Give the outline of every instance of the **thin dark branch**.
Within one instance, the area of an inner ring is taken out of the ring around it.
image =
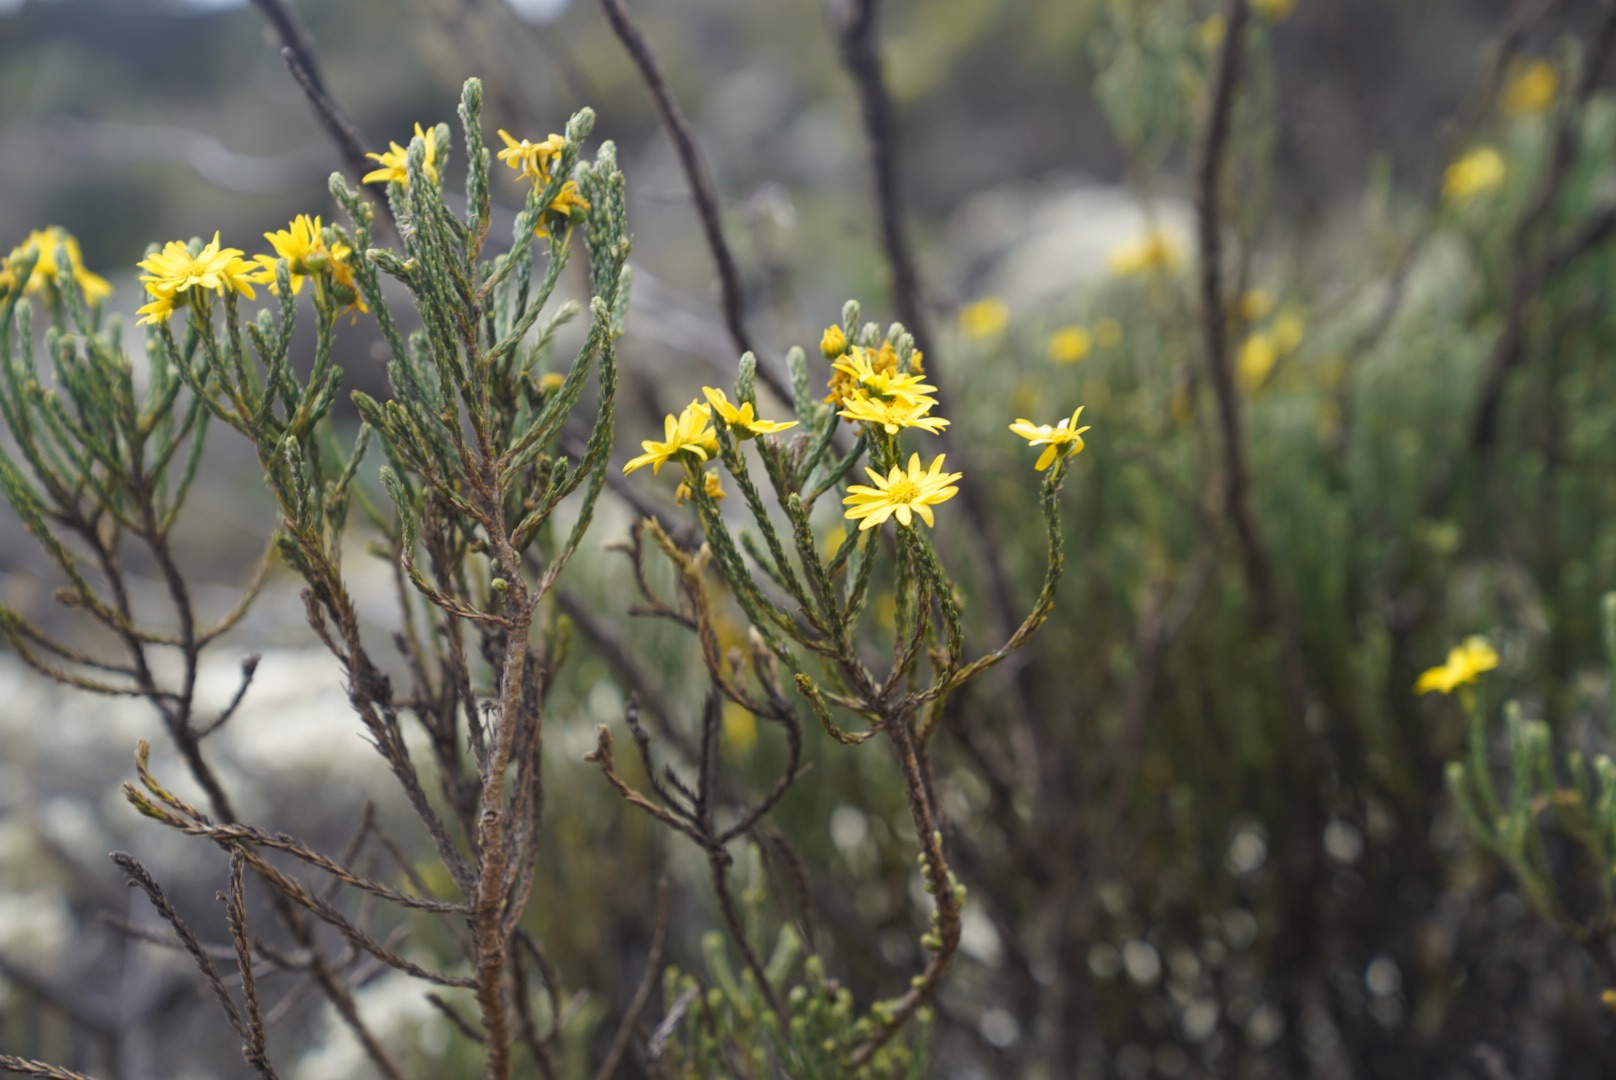
[[[629,15],[622,0],[601,0],[602,7],[614,32],[626,48],[650,92],[659,115],[673,143],[690,187],[706,240],[718,273],[726,325],[738,352],[755,352],[745,320],[746,302],[738,268],[723,231],[718,199],[708,168],[690,126],[659,63],[644,36]],[[790,388],[771,365],[760,365],[759,373],[785,402],[793,399]]]
[[[633,1033],[659,979],[666,942],[670,913],[670,884],[664,877],[658,884],[656,913],[652,943],[647,958],[645,973],[621,1021],[608,1053],[596,1075],[596,1080],[610,1080],[614,1076]]]
[[[436,993],[427,993],[426,1000],[448,1019],[464,1037],[481,1046],[485,1041],[483,1036],[472,1023],[449,1003]]]
[[[1599,27],[1586,51],[1582,76],[1572,98],[1562,106],[1548,168],[1510,234],[1510,250],[1515,270],[1505,315],[1505,323],[1491,353],[1473,416],[1469,441],[1472,449],[1489,450],[1496,437],[1497,418],[1508,376],[1523,360],[1526,344],[1528,307],[1554,271],[1570,260],[1558,258],[1559,247],[1535,259],[1529,248],[1548,224],[1550,213],[1569,181],[1581,144],[1581,128],[1586,104],[1598,86],[1605,64],[1616,45],[1616,4],[1607,0]]]
[[[245,859],[238,853],[232,856],[229,893],[220,895],[226,904],[227,921],[235,951],[245,1006],[244,1044],[241,1049],[244,1059],[266,1080],[277,1080],[277,1073],[268,1055],[263,1019],[253,971],[252,948],[246,931],[244,871]]]
[[[368,170],[365,144],[357,129],[303,64],[297,51],[291,45],[282,49],[282,55],[292,76],[303,90],[326,132],[336,144],[355,182],[365,175]],[[396,224],[391,204],[384,198],[374,198],[374,202],[379,205],[389,223]]]
[[[1208,366],[1217,403],[1224,462],[1224,512],[1233,527],[1254,618],[1260,631],[1279,639],[1283,686],[1295,723],[1303,723],[1311,697],[1298,641],[1291,631],[1279,599],[1271,555],[1259,531],[1252,508],[1239,394],[1234,381],[1227,335],[1222,266],[1221,182],[1234,102],[1241,75],[1242,43],[1249,11],[1246,0],[1229,0],[1225,9],[1227,31],[1218,56],[1204,138],[1197,157],[1194,176],[1200,262],[1201,323]]]

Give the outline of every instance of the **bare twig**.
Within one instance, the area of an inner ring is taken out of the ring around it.
[[[670,883],[664,878],[658,883],[656,913],[652,943],[647,958],[645,973],[620,1023],[609,1050],[596,1074],[596,1080],[610,1080],[614,1076],[640,1018],[659,979],[666,942],[670,912]]]
[[[266,1080],[277,1080],[277,1074],[267,1052],[264,1025],[253,970],[252,950],[246,931],[244,872],[245,859],[238,852],[231,859],[229,894],[219,894],[226,903],[227,921],[236,955],[245,1007],[242,1054],[245,1060]]]
[[[44,1063],[0,1053],[0,1071],[41,1078],[41,1080],[95,1080],[85,1074]]]
[[[1201,322],[1207,361],[1218,406],[1224,465],[1224,512],[1233,526],[1255,622],[1262,632],[1277,637],[1281,652],[1283,687],[1296,724],[1302,724],[1312,698],[1299,644],[1278,597],[1271,556],[1259,531],[1252,508],[1239,394],[1234,381],[1227,336],[1222,269],[1221,178],[1241,66],[1241,45],[1249,12],[1246,0],[1229,0],[1225,8],[1226,32],[1218,56],[1205,134],[1195,166],[1195,191],[1200,259]]]
[[[708,168],[690,126],[647,40],[629,15],[622,0],[600,0],[611,27],[634,62],[653,99],[659,115],[673,143],[689,184],[719,279],[726,325],[738,352],[756,352],[745,322],[746,302],[740,274],[723,231],[718,198]],[[771,365],[760,365],[759,373],[785,401],[793,400],[789,387]]]

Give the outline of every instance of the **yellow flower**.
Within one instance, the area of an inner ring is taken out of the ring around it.
[[[722,500],[727,496],[721,485],[721,477],[715,472],[710,471],[703,474],[703,487],[707,495],[715,501]],[[675,491],[675,497],[676,503],[681,505],[693,498],[693,492],[687,481],[681,481]]]
[[[1084,406],[1079,406],[1069,418],[1062,419],[1057,425],[1036,425],[1025,419],[1018,418],[1009,428],[1012,432],[1028,440],[1031,446],[1045,446],[1044,451],[1035,464],[1036,471],[1045,471],[1059,456],[1071,456],[1082,452],[1085,446],[1082,435],[1090,426],[1077,427]]]
[[[1243,389],[1249,392],[1259,389],[1266,381],[1278,359],[1280,351],[1273,336],[1265,332],[1251,334],[1240,346],[1236,360],[1236,376]]]
[[[1256,288],[1247,291],[1241,298],[1239,304],[1239,311],[1241,318],[1248,322],[1256,322],[1262,320],[1272,311],[1274,303],[1272,295],[1266,289]]]
[[[936,388],[920,385],[923,378],[922,353],[916,349],[910,356],[910,375],[900,375],[896,350],[890,342],[884,342],[880,348],[873,350],[855,345],[842,354],[842,359],[833,364],[833,374],[828,384],[830,391],[825,400],[842,405],[861,388],[888,396],[905,389],[912,391],[902,396],[909,400],[921,400],[921,395]]]
[[[1052,334],[1048,343],[1048,356],[1053,362],[1061,364],[1074,364],[1084,359],[1092,349],[1092,339],[1090,333],[1083,327],[1074,325],[1059,329]]]
[[[1476,682],[1480,674],[1498,668],[1499,656],[1486,639],[1480,636],[1470,636],[1449,651],[1446,662],[1421,674],[1414,687],[1414,693],[1423,694],[1433,691],[1449,694],[1458,687]]]
[[[136,265],[147,273],[140,280],[154,300],[140,309],[140,324],[153,323],[165,320],[171,315],[176,301],[186,294],[194,301],[204,291],[210,290],[221,294],[231,288],[251,299],[255,296],[251,283],[255,274],[252,264],[242,258],[243,252],[237,248],[221,248],[218,231],[214,238],[193,257],[184,241],[169,241],[160,253],[149,256]]]
[[[350,262],[351,248],[339,242],[328,247],[324,237],[321,220],[319,216],[297,215],[286,229],[263,234],[274,248],[276,255],[260,254],[253,258],[260,268],[250,277],[255,283],[268,285],[272,293],[276,290],[277,265],[281,259],[287,262],[293,295],[299,294],[305,277],[329,275],[340,288],[336,291],[340,299],[359,311],[369,311],[356,289]]]
[[[725,700],[721,710],[722,739],[724,747],[736,757],[746,757],[756,745],[758,737],[758,727],[755,715],[734,701]]]
[[[879,352],[872,356],[870,351],[854,345],[851,355],[833,364],[834,369],[851,377],[856,383],[844,398],[861,391],[866,395],[913,405],[936,405],[936,399],[929,396],[937,387],[924,383],[922,375],[914,374],[904,375],[898,373],[895,353],[884,356]]]
[[[59,281],[56,254],[59,247],[65,251],[72,275],[87,303],[93,305],[110,296],[113,290],[108,281],[85,269],[78,240],[60,227],[55,225],[32,232],[0,265],[4,280],[0,282],[0,293],[16,285],[15,276],[9,268],[9,263],[20,262],[30,249],[37,249],[38,256],[27,282],[23,284],[24,291],[31,293],[39,291],[48,284],[55,287]]]
[[[989,297],[967,305],[959,312],[959,328],[962,335],[968,339],[982,339],[996,336],[1004,331],[1010,320],[1010,311],[1008,306],[1001,298]]]
[[[570,221],[574,210],[586,212],[591,209],[591,204],[579,193],[577,181],[568,179],[546,209],[546,214],[558,214]],[[535,232],[536,236],[544,237],[550,235],[542,216],[541,221]]]
[[[1251,7],[1254,12],[1269,22],[1279,22],[1289,17],[1296,5],[1296,0],[1252,0]]]
[[[935,434],[951,423],[946,419],[926,415],[935,403],[935,399],[906,400],[902,398],[884,400],[859,389],[850,394],[844,401],[845,408],[839,411],[838,415],[849,420],[882,426],[888,435],[894,435],[904,428],[918,428]]]
[[[407,148],[391,141],[389,151],[385,153],[370,153],[365,155],[384,166],[366,174],[362,179],[362,183],[389,181],[398,183],[403,187],[408,187]],[[418,122],[414,127],[415,135],[426,143],[423,170],[428,179],[435,183],[439,180],[436,164],[435,128],[424,131]]]
[[[1505,116],[1520,116],[1543,112],[1554,104],[1559,91],[1559,75],[1557,69],[1549,62],[1540,59],[1522,63],[1518,61],[1511,65],[1511,76],[1501,96],[1501,106]]]
[[[1464,203],[1499,187],[1505,179],[1507,168],[1503,157],[1493,146],[1484,145],[1471,150],[1449,166],[1444,174],[1443,195],[1449,202]]]
[[[1119,321],[1110,317],[1105,317],[1096,322],[1094,330],[1094,340],[1096,345],[1101,348],[1114,348],[1122,342],[1123,330]]]
[[[550,180],[549,167],[550,159],[559,155],[565,147],[565,137],[553,133],[540,143],[533,143],[524,138],[519,142],[501,128],[497,133],[507,148],[496,153],[498,158],[517,172],[517,179],[527,178],[537,185],[546,183]]]
[[[1289,353],[1299,347],[1305,336],[1306,322],[1304,317],[1295,309],[1286,309],[1275,318],[1270,328],[1275,344],[1282,353]]]
[[[1130,276],[1153,271],[1171,272],[1182,264],[1183,252],[1178,241],[1160,228],[1153,228],[1142,236],[1114,247],[1108,255],[1108,266],[1112,274],[1119,276]]]
[[[825,330],[822,336],[820,344],[822,355],[829,360],[834,360],[847,351],[848,342],[845,333],[839,325],[831,325]]]
[[[939,453],[927,471],[922,471],[918,454],[912,454],[906,471],[895,465],[885,479],[870,468],[865,470],[875,486],[851,485],[843,502],[849,505],[844,515],[847,520],[861,520],[860,531],[876,527],[895,515],[902,526],[909,528],[916,513],[929,527],[935,524],[931,507],[956,495],[959,488],[952,486],[963,474],[942,472],[945,455]]]
[[[548,391],[560,388],[565,383],[566,375],[559,372],[548,372],[540,376],[538,382],[541,389]]]
[[[671,415],[665,416],[665,441],[643,440],[642,445],[643,454],[625,463],[624,474],[630,473],[646,465],[652,465],[654,474],[676,454],[688,451],[702,462],[708,461],[709,453],[717,450],[716,435],[710,423],[711,411],[708,406],[692,401],[677,418]]]
[[[1226,36],[1227,30],[1227,23],[1225,17],[1220,13],[1215,13],[1204,20],[1200,26],[1200,38],[1203,49],[1214,50],[1221,46]]]
[[[739,438],[744,439],[763,434],[772,434],[796,426],[798,422],[777,422],[755,419],[752,402],[744,402],[738,408],[729,402],[723,390],[703,386],[703,393],[711,406],[719,415],[737,434]]]

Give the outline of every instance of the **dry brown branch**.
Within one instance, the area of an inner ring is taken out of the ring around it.
[[[85,1074],[41,1062],[35,1061],[0,1053],[0,1071],[41,1078],[41,1080],[95,1080]]]
[[[247,936],[243,872],[245,860],[239,853],[232,856],[228,894],[221,893],[220,898],[226,902],[227,921],[236,955],[245,1007],[242,1054],[245,1060],[266,1080],[277,1080],[277,1074],[267,1052],[264,1026],[253,970],[252,949]]]

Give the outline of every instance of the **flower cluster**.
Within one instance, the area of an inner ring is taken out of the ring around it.
[[[351,262],[353,250],[323,228],[319,216],[298,215],[286,229],[263,234],[275,252],[246,258],[242,249],[222,247],[218,232],[206,246],[172,241],[137,265],[145,272],[140,280],[153,300],[139,309],[140,325],[167,321],[179,302],[204,303],[209,293],[222,294],[231,289],[250,299],[255,298],[254,284],[268,285],[274,293],[279,262],[286,262],[294,295],[300,293],[305,279],[314,279],[317,291],[329,288],[331,297],[340,305],[355,312],[369,311],[357,290]]]
[[[901,346],[890,336],[877,347],[874,328],[866,327],[857,345],[843,326],[831,325],[822,334],[820,352],[833,363],[828,402],[837,407],[835,417],[865,425],[863,442],[871,459],[865,470],[871,484],[848,485],[843,499],[845,520],[859,522],[860,531],[876,528],[893,517],[902,528],[912,528],[917,517],[928,526],[936,524],[932,508],[956,495],[962,473],[945,471],[946,454],[937,454],[926,467],[915,452],[904,466],[896,438],[907,427],[938,434],[950,421],[932,414],[937,387],[924,382],[920,352],[910,352],[907,366],[900,361]],[[716,471],[698,475],[699,467],[720,454],[720,435],[726,431],[738,442],[783,431],[799,424],[759,419],[752,401],[732,404],[722,389],[702,387],[707,404],[695,399],[677,416],[666,416],[664,440],[643,440],[642,452],[624,465],[625,474],[650,464],[654,471],[680,457],[687,471],[675,494],[681,504],[696,496],[698,482],[713,501],[725,497]],[[1052,426],[1019,419],[1009,429],[1044,450],[1035,466],[1045,472],[1056,462],[1083,451],[1085,426],[1078,427],[1082,406]],[[508,152],[514,160],[521,160],[522,144],[513,145]],[[730,463],[730,443],[723,442],[724,461]],[[764,454],[782,452],[767,442]]]
[[[169,241],[160,252],[149,256],[136,265],[146,272],[140,280],[153,300],[139,309],[140,324],[163,322],[171,316],[176,302],[182,300],[199,301],[206,292],[223,293],[231,288],[252,300],[255,296],[252,285],[257,273],[238,248],[221,248],[217,231],[212,240],[193,253],[190,246],[180,241]]]
[[[831,382],[832,400],[839,400],[843,407],[837,414],[846,419],[879,427],[888,435],[895,435],[904,428],[917,428],[936,434],[949,424],[949,420],[929,415],[938,400],[931,396],[937,387],[924,383],[922,374],[900,372],[896,353],[889,342],[877,351],[855,345],[832,365],[836,373]]]
[[[28,293],[35,293],[47,287],[57,288],[59,272],[57,258],[58,249],[65,253],[71,275],[87,303],[94,305],[111,295],[112,287],[108,282],[85,268],[77,239],[57,225],[33,232],[0,263],[0,298],[19,287]],[[34,251],[38,255],[25,283],[17,281],[13,267],[20,267]]]
[[[553,133],[540,143],[534,143],[525,138],[518,140],[501,128],[498,133],[506,148],[498,152],[497,157],[516,172],[516,179],[529,181],[535,191],[541,191],[552,182],[551,161],[559,157],[566,146],[565,136]],[[589,202],[580,194],[576,180],[567,179],[545,209],[547,217],[558,215],[572,221],[576,213],[586,212],[591,209]],[[539,236],[550,235],[542,220],[535,233]]]

